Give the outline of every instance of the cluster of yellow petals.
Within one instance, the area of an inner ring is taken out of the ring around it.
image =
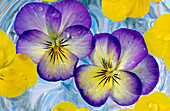
[[[57,1],[55,0],[44,0],[42,1],[50,2]]]
[[[61,102],[57,104],[52,108],[52,110],[50,111],[92,111],[86,108],[76,108],[78,107],[74,104],[70,102]]]
[[[147,95],[142,96],[136,103],[134,107],[134,109],[122,109],[118,111],[170,111],[170,97],[167,95],[163,93],[159,92],[157,92]]]
[[[102,11],[105,16],[112,20],[117,22],[120,21],[121,21],[127,18],[128,17],[136,18],[141,17],[145,15],[149,12],[150,8],[150,3],[149,0],[102,0]],[[162,0],[150,0],[150,1],[155,2],[159,2]]]
[[[27,56],[22,54],[16,54],[16,51],[15,46],[12,40],[8,37],[6,33],[1,30],[0,31],[0,70],[0,95],[7,97],[16,97],[20,95],[27,89],[35,85],[37,81],[38,77],[36,66],[34,62]]]
[[[144,38],[148,49],[151,54],[157,57],[162,58],[163,58],[166,66],[167,66],[168,70],[170,70],[170,14],[165,14],[159,17],[159,18],[155,20],[153,27],[146,31],[144,35]]]

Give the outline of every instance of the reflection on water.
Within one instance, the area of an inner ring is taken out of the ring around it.
[[[74,77],[66,81],[52,82],[48,82],[43,80],[39,78],[36,85],[30,89],[24,92],[21,96],[14,98],[5,98],[0,96],[0,111],[50,111],[55,104],[59,102],[65,101],[69,101],[74,103],[79,107],[85,107],[90,109],[94,111],[116,111],[121,108],[132,108],[133,105],[125,107],[120,106],[115,103],[109,98],[104,106],[98,107],[93,107],[87,104],[81,97],[76,87],[74,81]],[[153,26],[154,20],[161,15],[166,13],[170,13],[170,1],[168,5],[168,0],[163,0],[159,3],[151,3],[151,8],[149,13],[145,16],[137,19],[129,18],[121,22],[114,22],[105,17],[101,11],[101,0],[79,0],[85,5],[89,12],[92,18],[92,22],[93,22],[91,30],[94,34],[99,33],[106,32],[110,33],[120,28],[126,28],[133,29],[139,31],[142,35],[149,28]],[[4,30],[15,43],[18,38],[14,31],[13,24],[16,14],[23,5],[29,2],[34,2],[34,1],[38,2],[41,0],[4,0],[0,1],[0,29]],[[162,59],[155,58],[159,64],[160,72],[160,77],[159,82],[153,92],[158,91],[162,91],[170,96],[170,86],[167,84],[170,84],[170,74],[166,68],[164,63]],[[84,58],[86,59],[80,60],[78,65],[83,64],[90,64],[88,58]]]

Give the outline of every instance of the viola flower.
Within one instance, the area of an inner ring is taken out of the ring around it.
[[[105,16],[114,21],[122,21],[126,19],[128,17],[136,18],[141,17],[145,15],[149,12],[150,8],[150,3],[149,0],[102,0],[102,11]],[[159,2],[162,0],[150,0],[150,1],[155,2]]]
[[[50,111],[61,111],[59,110],[64,111],[92,111],[86,108],[76,108],[78,107],[74,104],[70,102],[61,102],[57,104],[52,108],[52,110]]]
[[[1,30],[0,31],[0,42],[1,40],[0,49],[0,88],[0,95],[7,97],[16,97],[20,95],[27,89],[35,85],[37,81],[38,77],[36,66],[32,60],[27,56],[22,54],[16,54],[16,51],[15,46],[12,40],[8,37],[6,33]]]
[[[73,72],[78,60],[88,56],[91,52],[94,46],[93,39],[93,35],[89,29],[91,26],[91,20],[90,16],[88,12],[83,4],[77,1],[73,0],[64,0],[52,5],[41,3],[29,3],[24,6],[17,14],[14,26],[16,32],[19,36],[16,47],[17,47],[17,52],[28,55],[34,62],[38,64],[37,69],[40,77],[48,81],[53,81],[64,80],[68,79],[73,76]]]
[[[82,65],[78,67],[75,71],[75,82],[77,87],[80,92],[81,96],[83,97],[86,102],[93,106],[100,106],[104,104],[109,96],[118,104],[124,106],[130,105],[136,102],[140,96],[140,95],[144,95],[149,93],[153,90],[156,85],[158,81],[159,75],[159,70],[158,65],[155,59],[150,55],[149,55],[143,38],[141,34],[136,31],[128,29],[120,29],[116,31],[115,30],[112,34],[104,33],[94,35],[95,41],[95,47],[90,57],[91,62],[92,61],[93,65]]]
[[[166,65],[169,70],[170,70],[170,36],[169,31],[170,33],[170,20],[169,22],[170,18],[170,14],[165,14],[161,16],[155,20],[153,27],[149,29],[145,32],[144,37],[146,44],[150,53],[155,56],[161,58],[163,58]]]
[[[118,111],[169,111],[170,109],[170,97],[167,95],[163,93],[159,92],[157,92],[147,95],[142,96],[136,103],[133,110],[131,109],[124,109]]]

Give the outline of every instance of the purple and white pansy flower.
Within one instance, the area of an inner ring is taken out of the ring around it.
[[[40,77],[46,80],[51,81],[66,80],[73,76],[73,73],[78,60],[83,58],[89,55],[92,51],[94,47],[93,35],[89,29],[91,26],[91,18],[87,10],[83,4],[75,0],[64,0],[59,2],[52,5],[41,3],[29,3],[22,7],[18,13],[14,24],[14,28],[19,38],[16,45],[17,52],[27,55],[37,64],[37,69]]]
[[[103,105],[106,101],[108,97],[109,97],[118,104],[124,106],[130,105],[134,103],[139,99],[140,95],[144,95],[149,93],[153,90],[156,85],[158,81],[159,75],[159,70],[158,65],[155,59],[150,55],[149,55],[143,38],[141,34],[136,31],[128,29],[120,29],[115,31],[111,34],[105,33],[97,34],[94,36],[95,42],[95,47],[90,56],[90,60],[92,61],[93,65],[82,65],[77,68],[74,73],[75,75],[75,79],[76,85],[81,95],[88,104],[95,106],[99,106]]]

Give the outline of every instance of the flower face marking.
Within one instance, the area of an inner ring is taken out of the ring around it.
[[[15,22],[15,30],[19,37],[17,44],[17,52],[28,55],[34,62],[38,64],[37,67],[38,72],[41,78],[50,81],[66,80],[73,76],[73,71],[77,64],[78,60],[83,58],[89,55],[93,49],[94,45],[93,40],[93,35],[89,29],[91,26],[91,20],[90,16],[88,12],[81,2],[75,1],[64,0],[55,4],[51,5],[40,3],[30,3],[25,5],[20,11],[17,15]],[[43,11],[40,11],[39,8],[43,9]]]
[[[94,65],[82,65],[77,68],[74,73],[75,75],[75,81],[79,91],[81,95],[85,100],[88,104],[95,106],[100,106],[104,104],[109,96],[118,104],[124,106],[130,105],[136,102],[142,94],[147,94],[153,90],[156,85],[158,81],[159,75],[159,70],[158,65],[153,57],[148,54],[143,38],[139,33],[133,30],[127,29],[120,29],[110,34],[107,33],[97,34],[94,36],[95,40],[95,47],[90,55],[90,59]]]

